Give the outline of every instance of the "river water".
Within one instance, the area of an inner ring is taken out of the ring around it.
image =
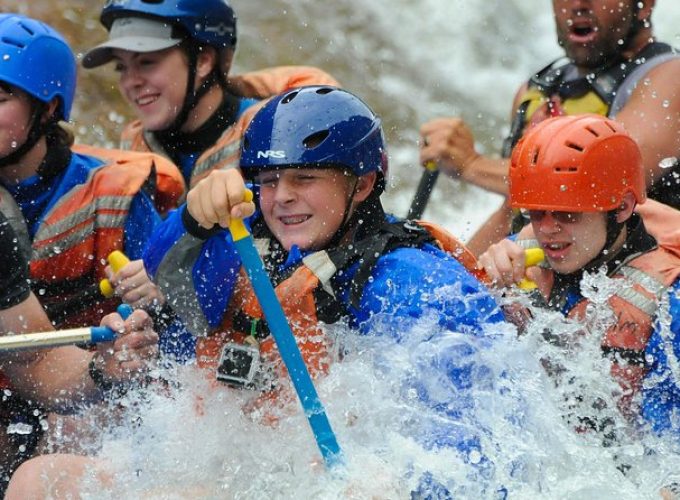
[[[427,341],[434,327],[426,321],[409,331],[409,340],[397,346],[340,332],[347,355],[318,386],[348,461],[344,474],[324,473],[305,421],[293,404],[278,413],[279,422],[275,429],[240,411],[247,394],[215,392],[190,369],[169,369],[158,375],[180,381],[185,390],[152,391],[141,400],[126,400],[115,409],[128,406],[129,416],[95,443],[118,476],[113,497],[180,498],[406,498],[423,472],[429,472],[462,498],[491,497],[500,486],[510,489],[512,498],[657,498],[658,486],[680,469],[674,443],[629,437],[619,422],[620,444],[604,447],[600,436],[577,434],[562,416],[571,412],[575,386],[612,404],[611,389],[596,342],[583,342],[576,358],[563,347],[546,346],[529,336],[516,340],[514,332],[501,329],[489,332],[491,342],[448,332]],[[235,72],[279,64],[313,64],[324,68],[361,96],[382,116],[390,145],[391,179],[385,202],[396,214],[405,214],[420,174],[417,164],[417,131],[421,122],[438,116],[459,115],[467,119],[477,134],[480,151],[496,153],[507,128],[510,102],[516,88],[530,73],[558,55],[549,4],[546,0],[347,0],[340,2],[312,0],[233,1],[241,25]],[[128,112],[118,95],[111,69],[79,72],[80,85],[72,122],[80,141],[112,146]],[[2,10],[28,13],[44,19],[62,30],[78,54],[106,36],[97,21],[99,3],[92,0],[3,0]],[[451,179],[440,179],[426,215],[466,238],[499,202],[499,198]],[[414,437],[420,430],[434,427],[455,433],[457,429],[475,429],[492,468],[479,466],[479,456],[461,457],[449,450],[431,450]],[[653,20],[659,39],[679,45],[680,4],[672,0],[658,0]],[[430,366],[429,355],[441,346],[441,365],[469,362],[474,367],[471,387],[457,387]],[[427,386],[450,407],[444,414],[423,408],[412,385],[416,373],[431,375]],[[567,387],[556,388],[540,367],[539,358],[555,360],[574,376]],[[547,324],[568,336],[574,326],[557,326],[553,317],[540,317],[537,328]],[[600,276],[598,294],[612,292]],[[132,418],[138,410],[145,416]]]

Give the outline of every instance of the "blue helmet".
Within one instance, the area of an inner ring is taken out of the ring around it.
[[[69,120],[76,87],[76,62],[72,51],[63,37],[55,30],[42,22],[17,14],[0,14],[0,81],[19,88],[40,101],[47,103],[56,97],[60,103],[56,113],[58,119]]]
[[[217,49],[232,48],[236,47],[236,17],[232,8],[226,0],[107,0],[100,17],[101,23],[110,31],[113,23],[116,19],[124,17],[148,17],[162,20],[168,24],[181,26],[188,33],[190,37],[202,43],[216,47]]]
[[[292,90],[271,99],[254,117],[244,135],[242,142],[240,166],[244,176],[252,178],[261,170],[281,168],[332,167],[347,169],[358,177],[374,171],[380,174],[376,189],[380,192],[384,189],[384,181],[387,176],[388,166],[385,143],[380,120],[364,102],[350,92],[330,86],[309,86]]]

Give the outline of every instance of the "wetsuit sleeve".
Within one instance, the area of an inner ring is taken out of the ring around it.
[[[144,191],[140,191],[134,197],[129,208],[129,213],[125,225],[125,233],[124,250],[127,256],[132,260],[141,259],[148,242],[154,230],[160,223],[161,219],[152,200]]]
[[[228,231],[219,231],[207,239],[205,233],[190,234],[183,223],[183,213],[186,208],[183,206],[170,214],[166,220],[162,222],[152,236],[144,256],[145,267],[156,283],[160,286],[170,305],[194,335],[203,336],[211,329],[220,324],[226,311],[241,267],[241,263]]]
[[[670,325],[663,325],[657,321],[654,332],[647,345],[645,358],[649,365],[642,392],[642,413],[646,421],[653,431],[660,433],[670,432],[680,438],[680,425],[677,419],[677,414],[680,407],[680,299],[677,294],[680,290],[680,283],[676,282],[669,294]]]
[[[0,212],[0,255],[2,255],[3,263],[0,267],[0,310],[5,310],[21,303],[27,299],[30,293],[30,289],[28,283],[28,265],[22,252],[19,247],[17,238],[14,231],[5,216]]]

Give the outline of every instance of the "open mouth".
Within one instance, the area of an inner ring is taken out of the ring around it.
[[[581,19],[573,21],[569,31],[569,38],[573,41],[579,43],[586,43],[592,40],[596,36],[597,30],[596,26],[588,19]]]
[[[564,258],[571,244],[564,242],[551,242],[549,243],[543,243],[542,245],[547,257],[548,257],[554,260]]]

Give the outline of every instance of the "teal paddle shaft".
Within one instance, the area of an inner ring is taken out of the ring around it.
[[[295,339],[262,261],[257,251],[252,237],[241,220],[231,220],[230,229],[234,242],[261,306],[270,330],[292,381],[327,468],[342,462],[342,453],[323,406],[316,391]]]

